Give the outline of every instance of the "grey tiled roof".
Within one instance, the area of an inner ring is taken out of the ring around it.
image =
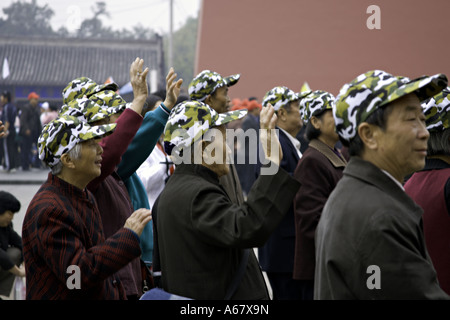
[[[98,40],[51,38],[13,38],[0,36],[0,85],[27,85],[64,86],[74,78],[85,76],[90,78],[99,83],[104,81],[111,76],[118,85],[122,86],[129,81],[129,68],[132,61],[137,57],[142,57],[149,68],[158,70],[158,81],[164,83],[164,67],[162,48],[162,37],[156,36],[154,40]],[[5,56],[9,62],[10,75],[4,80],[1,75],[1,70]]]

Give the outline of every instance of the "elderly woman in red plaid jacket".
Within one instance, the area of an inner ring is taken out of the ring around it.
[[[47,180],[38,191],[30,203],[24,220],[22,233],[24,258],[26,270],[26,299],[125,299],[126,295],[121,283],[114,277],[115,273],[141,254],[139,238],[145,225],[151,220],[151,212],[146,209],[138,209],[126,220],[125,226],[105,240],[101,217],[94,196],[85,188],[91,180],[100,175],[101,169],[102,149],[99,143],[99,139],[111,133],[115,129],[116,123],[92,127],[72,116],[62,116],[45,127],[38,141],[40,159],[52,168]]]

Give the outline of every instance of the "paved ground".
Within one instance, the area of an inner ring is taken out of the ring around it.
[[[13,224],[16,231],[21,235],[22,224],[28,205],[33,197],[47,177],[49,170],[47,169],[32,169],[29,171],[25,172],[19,169],[12,173],[8,173],[0,169],[0,189],[12,193],[21,203],[21,209],[14,217]]]

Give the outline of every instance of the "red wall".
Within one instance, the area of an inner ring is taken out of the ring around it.
[[[241,72],[241,79],[229,92],[230,98],[256,96],[261,100],[266,91],[277,85],[285,85],[298,92],[306,80],[311,88],[326,90],[336,95],[341,87],[361,73],[374,69],[381,69],[396,75],[415,77],[425,74],[446,73],[450,78],[450,0],[259,0],[204,0],[200,12],[197,57],[195,73],[205,69],[217,71],[224,76]],[[381,12],[381,30],[369,30],[365,24],[370,15],[366,11],[369,5],[379,5]]]

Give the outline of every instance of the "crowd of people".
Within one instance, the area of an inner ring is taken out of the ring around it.
[[[22,227],[22,240],[11,228],[12,216],[21,209],[18,200],[8,192],[0,192],[0,296],[10,290],[15,276],[26,277],[26,299],[162,299],[161,292],[184,299],[293,300],[333,299],[450,299],[450,89],[444,74],[411,79],[378,70],[368,71],[343,86],[337,96],[322,90],[296,92],[285,86],[272,87],[262,98],[230,99],[228,91],[239,82],[240,73],[225,77],[214,71],[203,70],[189,82],[187,96],[180,94],[183,83],[172,68],[166,76],[166,90],[149,94],[143,60],[138,58],[129,66],[134,98],[130,103],[121,98],[116,83],[98,84],[90,78],[82,77],[72,80],[63,91],[63,106],[43,123],[33,108],[37,103],[37,94],[30,94],[30,108],[20,116],[40,124],[33,129],[21,123],[19,134],[27,151],[35,143],[40,160],[51,169],[45,182],[31,200]],[[5,104],[0,129],[6,152],[11,132],[12,110],[10,96],[5,92],[1,100]],[[262,272],[267,274],[271,295]],[[23,169],[33,165],[22,160]]]
[[[5,127],[3,139],[0,140],[0,165],[5,173],[14,173],[19,168],[24,171],[28,171],[32,168],[41,168],[42,164],[38,157],[37,150],[37,140],[41,132],[42,127],[54,119],[58,116],[58,107],[47,102],[39,103],[40,96],[35,92],[30,92],[28,96],[28,103],[19,108],[13,103],[11,92],[7,91],[3,91],[0,96],[0,119]]]

